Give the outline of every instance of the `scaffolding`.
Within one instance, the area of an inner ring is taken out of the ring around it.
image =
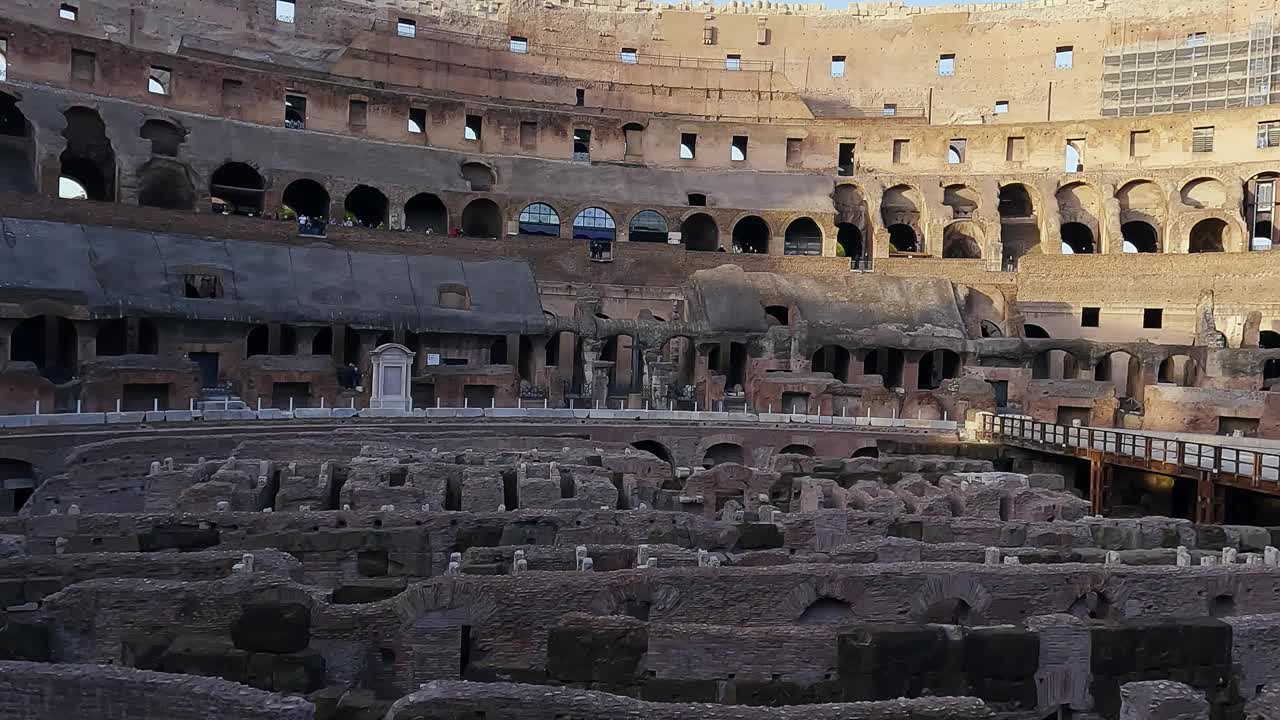
[[[1109,48],[1104,55],[1102,115],[1110,117],[1132,116],[1258,106],[1280,102],[1280,42],[1277,38],[1274,16],[1255,21],[1247,32],[1215,35],[1194,33],[1182,37],[1130,42],[1125,39],[1120,46]]]

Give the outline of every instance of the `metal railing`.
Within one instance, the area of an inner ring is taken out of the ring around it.
[[[980,430],[985,436],[1012,444],[1048,449],[1065,454],[1081,456],[1100,453],[1110,460],[1148,469],[1172,470],[1190,476],[1197,476],[1203,471],[1217,474],[1221,482],[1280,494],[1280,454],[1204,442],[1159,437],[1122,431],[1045,423],[1026,417],[983,414],[980,418]]]

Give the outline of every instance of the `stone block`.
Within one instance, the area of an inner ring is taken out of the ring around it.
[[[324,686],[325,674],[325,660],[317,649],[305,649],[297,652],[283,654],[267,653],[253,653],[249,655],[246,668],[245,684],[272,692],[302,694],[316,690]]]
[[[562,617],[561,622],[550,630],[547,649],[547,674],[549,678],[563,682],[602,684],[622,688],[640,683],[643,673],[643,662],[649,643],[647,623],[630,618],[617,616],[600,617],[571,614]]]
[[[1202,692],[1198,692],[1185,684],[1163,680],[1151,680],[1126,683],[1120,689],[1121,703],[1120,720],[1209,720],[1209,705]]]

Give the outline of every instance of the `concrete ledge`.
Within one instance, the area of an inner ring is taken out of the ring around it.
[[[736,422],[758,422],[758,416],[754,414],[742,412],[733,412],[729,413],[729,420]]]
[[[126,412],[112,412],[106,413],[106,423],[110,424],[121,423],[132,423],[130,424],[140,423],[144,421],[146,413],[134,411]]]
[[[294,408],[294,419],[329,419],[334,417],[335,408]]]
[[[169,410],[163,412],[163,420],[171,422],[189,422],[195,419],[195,412],[190,410]],[[147,421],[150,421],[149,416]]]
[[[772,423],[789,423],[791,416],[787,414],[777,413],[760,413],[758,416],[759,422]]]
[[[331,417],[336,418],[353,418],[358,416],[358,410],[349,407],[347,408],[334,408],[332,411]]]
[[[573,419],[573,411],[567,409],[545,408],[526,408],[524,411],[527,417],[534,418],[552,418]]]
[[[366,408],[358,411],[359,417],[384,418],[396,418],[415,417],[414,413],[408,410],[388,408]]]
[[[508,418],[513,417],[524,418],[529,417],[528,410],[521,408],[489,408],[484,410],[485,417],[493,417]]]
[[[202,415],[205,420],[223,421],[230,420],[252,420],[257,419],[257,412],[250,410],[205,410]]]
[[[30,415],[30,425],[35,426],[64,425],[81,425],[106,424],[106,413],[64,413],[66,414]]]
[[[271,408],[264,408],[255,412],[259,420],[280,420],[293,419],[293,413],[290,411]]]

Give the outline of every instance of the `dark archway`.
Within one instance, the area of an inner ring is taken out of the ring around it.
[[[682,238],[687,250],[696,251],[715,251],[719,249],[718,229],[715,220],[705,213],[695,213],[684,220],[681,224]]]
[[[1158,234],[1155,228],[1147,222],[1134,220],[1124,223],[1121,227],[1123,242],[1123,253],[1155,253],[1159,252]]]
[[[894,252],[909,253],[919,252],[919,248],[916,233],[910,225],[900,223],[892,225],[887,228],[890,236],[890,243]]]
[[[264,205],[265,181],[259,172],[250,165],[240,162],[228,162],[217,169],[211,177],[209,190],[212,201],[212,210],[216,212],[238,215],[257,216],[262,214]]]
[[[1069,222],[1061,225],[1062,246],[1061,250],[1062,254],[1091,254],[1097,251],[1092,230],[1087,225],[1077,222]]]
[[[0,515],[13,514],[20,511],[33,494],[38,484],[31,463],[21,460],[6,458],[0,458]]]
[[[811,358],[811,367],[813,372],[829,373],[837,380],[843,383],[848,382],[849,376],[850,353],[846,348],[836,345],[827,345],[818,349]]]
[[[463,210],[461,231],[464,235],[481,238],[497,239],[502,236],[503,223],[501,210],[495,202],[486,198],[480,198],[470,202]]]
[[[330,209],[330,197],[324,186],[313,180],[304,178],[293,181],[286,188],[282,197],[282,203],[286,210],[285,215],[292,213],[293,217],[304,216],[328,220]]]
[[[116,154],[106,133],[104,122],[96,111],[82,107],[72,107],[65,112],[66,126],[61,135],[67,140],[66,148],[60,156],[60,175],[76,182],[84,191],[87,199],[102,201],[115,201]]]
[[[702,464],[705,469],[721,464],[730,463],[745,464],[745,454],[742,446],[735,443],[718,443],[709,447],[704,454]]]
[[[636,242],[668,242],[668,225],[664,216],[653,210],[643,210],[635,215],[631,220],[628,229],[628,240]]]
[[[1188,250],[1190,253],[1221,252],[1225,251],[1225,238],[1228,226],[1226,222],[1217,218],[1207,218],[1195,224],[1190,231]]]
[[[41,315],[22,320],[13,330],[10,341],[10,360],[18,362],[31,362],[40,370],[42,375],[56,383],[66,382],[75,376],[78,369],[77,352],[77,334],[73,323],[66,318],[52,315]]]
[[[1280,358],[1273,358],[1265,361],[1263,374],[1264,378],[1263,389],[1269,389],[1275,386],[1280,379]],[[1258,345],[1260,349],[1280,349],[1280,332],[1264,330],[1259,332],[1259,341]]]
[[[791,222],[786,229],[784,237],[784,254],[793,255],[822,256],[823,235],[821,230],[815,221],[810,218],[802,217]]]
[[[944,380],[958,378],[961,364],[959,355],[953,351],[944,349],[938,349],[926,353],[921,357],[918,367],[918,387],[922,390],[938,389]]]
[[[367,185],[357,185],[347,196],[344,202],[345,220],[362,227],[373,228],[385,228],[387,224],[389,207],[387,197],[379,190]]]
[[[776,324],[782,326],[789,326],[789,318],[790,312],[788,307],[777,305],[771,305],[764,308],[768,318],[773,321],[769,324]]]
[[[880,348],[865,351],[863,375],[878,375],[882,377],[882,383],[884,387],[889,388],[901,387],[904,363],[904,358],[902,352],[895,348]]]
[[[195,208],[195,188],[185,167],[171,160],[153,159],[141,168],[138,175],[139,188],[138,199],[139,206],[176,210],[190,210]]]
[[[151,119],[144,122],[140,129],[139,136],[151,142],[151,154],[169,157],[177,157],[181,144],[185,141],[186,132],[174,124],[163,120]]]
[[[867,446],[860,448],[852,453],[851,458],[865,457],[874,458],[879,458],[878,446],[871,445],[873,446]]]
[[[998,210],[1001,220],[1000,233],[1002,268],[1008,271],[1015,271],[1020,258],[1040,245],[1040,234],[1033,201],[1029,190],[1025,185],[1014,183],[1000,187]]]
[[[102,323],[97,330],[95,346],[97,356],[118,356],[130,354],[140,354],[149,355],[158,353],[158,333],[154,324],[148,319],[119,318]]]
[[[652,440],[640,440],[635,442],[631,443],[632,447],[645,452],[649,452],[668,464],[672,464],[672,456],[668,448],[658,441]]]
[[[861,231],[857,226],[850,223],[841,223],[836,226],[838,231],[837,240],[837,255],[852,258],[859,258],[864,256],[863,236]]]
[[[16,98],[5,93],[0,93],[0,192],[23,192],[28,193],[36,191],[34,164],[34,135],[31,125],[18,107]]]
[[[753,215],[744,217],[735,224],[732,233],[733,251],[748,254],[767,254],[771,234],[768,225],[762,218]]]
[[[505,337],[499,337],[491,342],[489,349],[489,364],[494,365],[504,365],[508,363],[508,351],[507,342]]]
[[[1040,339],[1047,339],[1051,337],[1044,328],[1035,324],[1024,323],[1023,330],[1023,336],[1027,338]]]
[[[1198,364],[1191,356],[1179,354],[1171,356],[1162,361],[1158,369],[1158,382],[1178,385],[1184,387],[1197,387],[1200,373]]]
[[[429,232],[435,234],[448,234],[448,215],[446,207],[438,196],[428,193],[420,193],[411,198],[404,206],[404,222],[406,230],[416,232]]]
[[[318,330],[313,337],[311,349],[311,354],[315,356],[321,356],[332,355],[333,349],[333,333],[331,327],[323,327]]]

